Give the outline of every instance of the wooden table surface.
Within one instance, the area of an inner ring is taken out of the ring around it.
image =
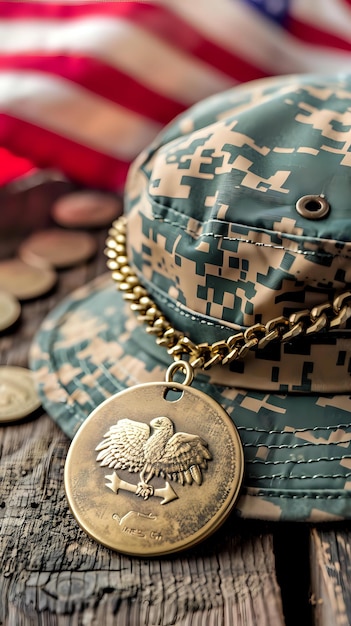
[[[99,545],[83,533],[69,511],[63,487],[63,469],[69,441],[45,412],[41,410],[27,420],[0,427],[0,522],[1,526],[0,626],[110,626],[176,626],[294,626],[298,625],[343,626],[351,623],[351,541],[350,524],[312,527],[304,524],[268,523],[238,520],[232,515],[216,534],[195,548],[177,555],[155,559],[128,558]],[[70,292],[106,270],[103,251],[107,228],[93,232],[100,252],[90,262],[60,272],[58,285],[53,293],[23,304],[21,321],[14,329],[0,334],[0,365],[27,366],[29,348],[33,337],[47,313]],[[19,243],[34,228],[50,226],[49,211],[53,198],[67,190],[64,186],[46,185],[20,194],[15,198],[0,198],[0,259],[14,254]],[[4,218],[11,213],[13,220]]]

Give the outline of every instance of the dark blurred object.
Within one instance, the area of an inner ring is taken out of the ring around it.
[[[52,217],[59,225],[67,227],[92,228],[107,226],[122,213],[123,204],[121,198],[116,195],[95,191],[76,191],[60,197],[54,204],[52,210]]]
[[[32,176],[26,176],[12,183],[0,188],[0,258],[6,258],[15,241],[20,242],[24,236],[36,230],[42,229],[53,225],[51,210],[53,203],[61,196],[77,188],[73,183],[66,180],[51,179],[48,175],[36,173]],[[8,246],[8,240],[12,240]]]

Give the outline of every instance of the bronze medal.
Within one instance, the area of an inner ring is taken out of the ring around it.
[[[192,547],[212,534],[225,520],[234,506],[239,493],[243,475],[243,450],[237,430],[228,415],[218,403],[205,393],[191,387],[195,368],[202,367],[207,368],[222,358],[223,342],[215,344],[211,356],[207,343],[197,346],[170,325],[149,296],[128,264],[126,253],[125,219],[121,218],[113,227],[107,245],[108,264],[114,279],[140,321],[147,323],[148,331],[157,335],[157,344],[165,346],[174,360],[166,374],[166,382],[149,382],[124,390],[108,399],[95,409],[80,428],[70,447],[65,467],[65,488],[70,507],[79,524],[86,533],[105,546],[129,555],[152,556],[168,554]],[[173,376],[180,370],[185,376],[183,383],[175,382]]]
[[[162,383],[148,383],[124,390],[108,399],[96,408],[81,427],[71,445],[65,467],[65,488],[70,507],[79,524],[91,537],[109,548],[132,555],[153,556],[171,553],[194,546],[215,531],[227,518],[237,498],[243,475],[243,452],[237,431],[229,417],[219,404],[202,392],[180,383],[166,382]]]

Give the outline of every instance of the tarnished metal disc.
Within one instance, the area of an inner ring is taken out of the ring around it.
[[[4,289],[20,300],[25,300],[35,298],[44,294],[50,291],[57,281],[57,275],[54,269],[33,267],[22,260],[18,258],[12,258],[0,262],[0,288]]]
[[[175,552],[192,546],[205,539],[223,523],[232,509],[237,498],[243,475],[243,456],[241,444],[236,428],[221,406],[203,392],[175,382],[139,384],[110,398],[97,407],[80,428],[70,447],[65,468],[65,488],[70,507],[79,524],[93,539],[114,550],[133,555],[153,556]]]
[[[93,228],[110,225],[115,218],[122,213],[122,203],[121,199],[114,195],[100,192],[86,191],[77,191],[62,196],[53,204],[52,211],[52,215],[56,222],[61,225],[66,227]]]
[[[41,267],[49,265],[58,268],[63,268],[73,266],[89,259],[96,251],[96,243],[93,237],[87,233],[80,231],[67,231],[63,229],[53,228],[34,233],[22,242],[18,250],[18,256],[27,263]]]
[[[36,391],[33,381],[31,371],[25,368],[14,366],[2,366],[0,369],[0,422],[11,422],[26,417],[40,407],[41,403]]]
[[[0,290],[0,331],[4,331],[6,329],[10,327],[16,322],[20,315],[21,311],[21,307],[19,301],[11,294],[5,291]]]

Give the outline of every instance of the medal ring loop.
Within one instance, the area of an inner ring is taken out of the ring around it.
[[[182,371],[185,376],[185,378],[182,384],[185,386],[190,386],[194,378],[194,372],[193,368],[189,362],[184,360],[180,360],[172,363],[167,370],[165,377],[166,382],[170,383],[174,382],[174,376],[178,371]]]

